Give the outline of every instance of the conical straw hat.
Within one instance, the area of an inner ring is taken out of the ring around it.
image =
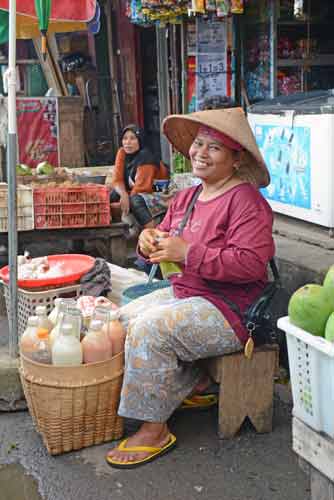
[[[260,187],[266,187],[270,182],[270,176],[264,160],[256,143],[255,138],[242,108],[229,108],[225,109],[209,110],[196,112],[185,115],[171,115],[165,118],[162,125],[163,132],[174,147],[178,151],[189,159],[189,149],[194,140],[201,125],[205,125],[225,134],[243,146],[244,150],[241,156],[240,168],[238,170],[238,177],[254,184]]]

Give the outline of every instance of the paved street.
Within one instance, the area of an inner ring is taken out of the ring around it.
[[[257,435],[251,427],[246,425],[238,436],[230,441],[218,441],[216,434],[216,411],[201,413],[177,413],[171,420],[171,428],[178,438],[178,449],[149,465],[130,471],[113,470],[103,460],[109,445],[103,445],[56,457],[49,456],[34,428],[28,412],[8,413],[0,414],[0,479],[1,485],[0,500],[107,500],[120,498],[124,500],[186,500],[190,499],[221,500],[309,500],[308,479],[298,467],[296,458],[291,449],[291,408],[277,400],[275,404],[274,429],[271,434]],[[13,491],[20,475],[18,468],[2,468],[6,475],[1,474],[2,464],[21,464],[26,472],[37,480],[40,495],[34,495],[31,488],[23,488],[29,492],[25,497],[23,489],[18,493]],[[135,428],[134,422],[129,422],[127,426],[129,431]]]

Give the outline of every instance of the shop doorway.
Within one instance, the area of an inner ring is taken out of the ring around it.
[[[158,92],[157,67],[157,53],[156,32],[154,27],[150,28],[140,28],[140,35],[141,59],[141,74],[143,95],[142,96],[143,100],[144,126],[147,135],[148,145],[153,152],[160,158],[161,154],[160,139],[159,95]]]

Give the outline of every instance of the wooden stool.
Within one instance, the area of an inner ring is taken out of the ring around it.
[[[236,435],[247,415],[258,433],[270,432],[272,427],[274,376],[278,363],[278,345],[265,345],[255,349],[253,355],[250,360],[245,357],[243,351],[210,359],[208,365],[210,375],[216,382],[220,384],[218,433],[221,438],[230,438]]]

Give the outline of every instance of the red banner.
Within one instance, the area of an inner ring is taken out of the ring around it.
[[[46,98],[40,99],[36,98],[17,100],[18,139],[19,143],[19,162],[27,165],[31,167],[36,167],[39,162],[47,161],[54,167],[58,166],[57,110],[57,103],[55,98]]]
[[[56,0],[52,2],[50,20],[71,21],[88,22],[94,17],[96,9],[96,0]],[[16,4],[17,8],[17,13],[34,17],[36,17],[36,14],[34,0],[17,0]],[[0,0],[0,9],[9,11],[9,0]]]

